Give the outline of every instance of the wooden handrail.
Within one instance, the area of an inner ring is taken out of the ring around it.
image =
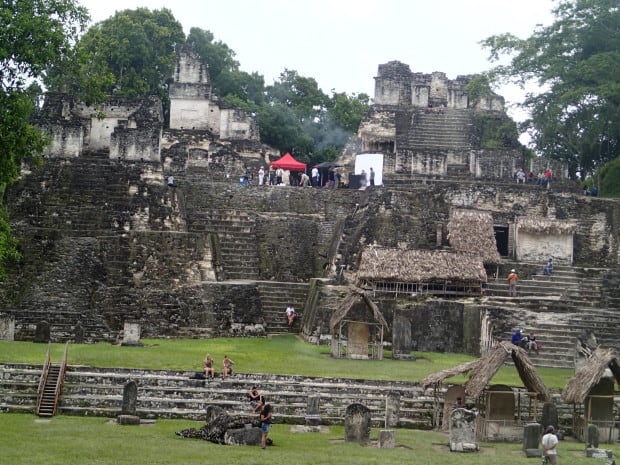
[[[45,383],[48,375],[51,362],[51,342],[48,342],[48,347],[47,352],[46,359],[44,363],[40,380],[37,393],[37,402],[36,406],[38,411],[44,391]]]
[[[57,408],[58,403],[60,396],[60,394],[64,381],[67,363],[67,358],[69,342],[66,342],[65,346],[62,360],[60,366],[59,374],[55,388],[54,399],[54,405],[53,412],[55,415]]]

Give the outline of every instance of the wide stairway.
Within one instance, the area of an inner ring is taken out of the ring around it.
[[[459,149],[466,149],[471,148],[471,130],[473,125],[470,111],[447,108],[440,109],[430,110],[432,109],[417,109],[414,114],[411,128],[407,142],[407,148],[418,149],[424,149],[431,148],[436,150]]]
[[[218,210],[214,209],[204,210],[196,209],[187,212],[187,224],[189,232],[196,232],[213,233],[217,235],[221,257],[221,264],[223,269],[221,279],[226,280],[256,280],[259,274],[258,270],[259,260],[256,245],[255,229],[256,219],[250,212],[241,210]]]
[[[306,283],[298,283],[267,281],[258,281],[258,287],[268,334],[278,334],[293,331],[298,332],[303,316],[302,311],[306,301],[309,285]],[[284,311],[288,306],[292,304],[298,314],[298,317],[293,327],[289,329]]]
[[[231,415],[251,419],[255,417],[245,395],[253,385],[259,385],[262,393],[274,407],[278,423],[305,424],[308,396],[318,396],[320,400],[321,424],[343,424],[347,405],[360,403],[370,408],[373,426],[384,426],[386,396],[395,391],[400,393],[400,427],[432,429],[432,410],[434,401],[431,390],[424,391],[415,383],[375,381],[356,379],[335,379],[287,375],[236,374],[226,379],[218,378],[209,381],[190,379],[194,372],[127,369],[107,369],[68,365],[66,373],[58,413],[72,415],[114,417],[120,414],[123,396],[123,386],[132,379],[138,383],[137,414],[142,418],[180,418],[203,421],[207,406],[214,405],[224,408]],[[0,411],[34,413],[37,388],[42,366],[3,363],[0,367]]]
[[[552,275],[532,274],[519,280],[517,297],[508,297],[508,285],[502,277],[488,282],[488,296],[485,300],[485,305],[511,311],[514,326],[501,328],[499,333],[494,335],[499,339],[509,340],[515,327],[520,326],[527,332],[533,331],[543,347],[539,353],[530,351],[529,355],[536,366],[573,368],[577,338],[587,330],[596,336],[598,343],[604,346],[619,349],[620,320],[617,316],[618,307],[614,297],[606,295],[603,278],[599,270],[560,266],[556,267]]]

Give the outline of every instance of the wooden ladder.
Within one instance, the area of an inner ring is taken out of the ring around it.
[[[48,346],[48,350],[39,385],[37,398],[36,415],[44,417],[53,416],[56,412],[66,369],[66,365],[68,346],[68,342],[65,346],[63,358],[60,363],[51,363],[51,342]]]

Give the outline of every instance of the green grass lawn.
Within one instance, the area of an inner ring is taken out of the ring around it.
[[[153,425],[121,426],[107,418],[57,416],[50,419],[41,419],[33,415],[0,413],[0,464],[15,465],[45,464],[50,465],[198,464],[305,465],[339,464],[424,465],[492,465],[540,464],[539,459],[526,459],[519,444],[483,443],[479,453],[449,453],[446,434],[435,432],[402,429],[396,430],[396,449],[384,449],[343,442],[343,427],[336,426],[319,433],[295,433],[289,425],[275,424],[270,435],[276,444],[264,451],[257,447],[222,446],[200,440],[179,438],[174,432],[191,427],[199,427],[200,423],[189,420],[159,420]],[[228,354],[236,363],[236,371],[246,373],[265,373],[389,380],[418,381],[431,373],[471,360],[468,356],[459,354],[415,353],[416,361],[393,361],[388,351],[382,361],[331,359],[328,346],[311,345],[290,334],[266,339],[144,340],[144,347],[125,347],[103,344],[70,345],[68,355],[70,364],[91,366],[200,371],[205,353],[211,353],[219,364],[224,354]],[[0,341],[0,362],[40,364],[45,360],[47,344]],[[565,465],[592,465],[593,461],[584,457],[584,444],[564,441],[560,443],[560,464]],[[562,388],[572,374],[572,370],[542,369],[538,371],[549,388]],[[505,366],[494,377],[493,382],[518,386],[522,385],[513,367]],[[53,361],[61,360],[64,344],[52,344]],[[451,382],[465,382],[465,377],[454,377]],[[374,428],[370,438],[376,440],[379,431]],[[619,454],[620,446],[614,445],[612,449]]]
[[[105,343],[70,345],[68,353],[69,364],[99,367],[120,367],[133,368],[200,371],[206,352],[211,353],[216,361],[216,371],[221,371],[221,360],[226,353],[235,363],[235,371],[242,373],[261,373],[386,380],[393,380],[414,382],[419,381],[429,374],[472,360],[470,356],[458,354],[434,353],[415,353],[417,361],[405,361],[391,360],[391,352],[386,352],[384,361],[335,359],[329,355],[329,346],[310,345],[292,334],[266,338],[169,339],[143,339],[144,347],[124,347]],[[45,360],[48,345],[25,342],[14,342],[0,341],[0,362],[12,362],[40,364]],[[549,388],[562,389],[572,374],[572,370],[541,368],[538,373]],[[510,366],[504,366],[493,379],[494,383],[522,386],[515,369]],[[61,361],[64,344],[52,344],[52,361]],[[449,380],[455,383],[463,383],[467,378],[460,376]]]
[[[235,464],[268,465],[357,465],[361,464],[394,465],[410,464],[421,465],[520,465],[524,464],[539,465],[540,459],[526,459],[519,443],[482,443],[479,453],[450,453],[447,446],[448,436],[442,433],[400,429],[396,431],[396,449],[378,449],[375,445],[363,446],[353,443],[344,443],[344,427],[332,426],[319,433],[294,432],[290,425],[273,425],[270,435],[275,444],[264,451],[256,446],[232,446],[218,445],[202,440],[181,438],[174,433],[189,427],[199,427],[199,422],[174,420],[158,420],[153,425],[119,426],[109,419],[60,416],[49,419],[40,419],[34,415],[16,414],[0,414],[0,463],[10,465],[134,465],[138,464],[227,465]],[[563,440],[559,446],[561,465],[592,465],[604,462],[585,458],[584,445]],[[379,431],[373,428],[370,439],[376,441]],[[620,446],[612,445],[616,454],[620,453]]]

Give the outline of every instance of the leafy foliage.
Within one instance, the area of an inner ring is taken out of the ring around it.
[[[606,197],[620,197],[620,156],[608,162],[599,169],[595,177],[599,179],[600,191],[600,195]]]
[[[73,0],[6,0],[0,6],[0,17],[2,24],[0,31],[0,149],[0,202],[2,201],[5,188],[17,178],[22,159],[34,157],[43,150],[46,140],[40,132],[30,124],[30,119],[35,107],[34,96],[40,88],[36,84],[36,80],[43,77],[48,66],[61,62],[70,52],[71,46],[87,22],[88,13]],[[11,234],[7,212],[2,205],[0,209],[0,277],[4,275],[4,267],[7,261],[18,257],[15,241]]]
[[[572,175],[579,173],[584,177],[606,162],[620,155],[620,37],[620,9],[616,0],[560,0],[554,10],[555,22],[547,27],[539,27],[528,39],[520,39],[510,34],[494,36],[483,41],[483,45],[490,50],[490,59],[496,61],[503,55],[511,55],[510,64],[497,66],[493,72],[497,80],[507,80],[521,84],[533,82],[541,87],[541,92],[528,95],[523,105],[532,113],[527,125],[537,149],[546,155],[567,162]]]
[[[133,97],[151,95],[157,95],[165,102],[167,98],[167,87],[172,78],[176,60],[175,50],[177,45],[186,41],[181,25],[168,9],[152,10],[145,8],[118,12],[112,17],[93,26],[84,34],[73,51],[61,65],[51,68],[48,78],[46,82],[52,91],[69,91],[89,103],[95,103],[110,95],[120,95]]]

